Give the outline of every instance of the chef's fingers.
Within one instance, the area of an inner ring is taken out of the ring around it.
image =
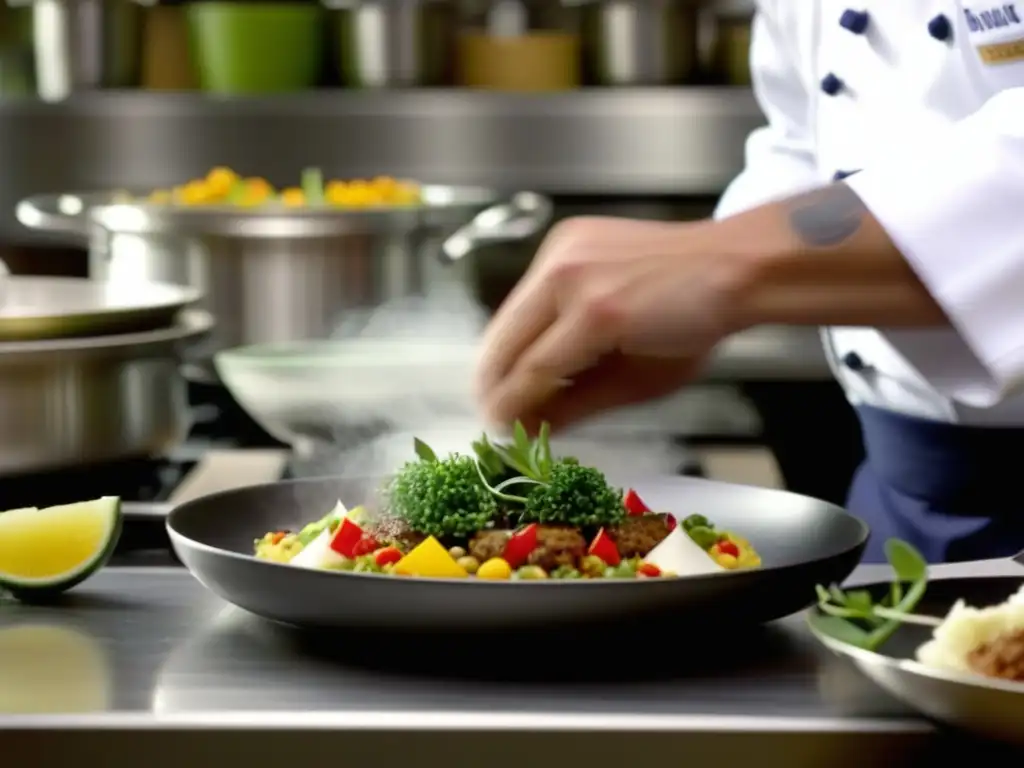
[[[504,379],[485,397],[484,404],[487,415],[498,423],[509,423],[539,409],[559,392],[569,386],[574,376],[596,365],[604,355],[615,350],[615,329],[614,318],[594,311],[583,302],[566,307],[564,313],[523,353]]]
[[[524,422],[535,431],[543,421],[549,422],[553,431],[559,431],[606,411],[640,403],[666,396],[697,377],[704,363],[698,359],[641,358],[615,353],[602,359],[598,365],[576,376],[571,387],[564,387],[547,400],[535,411],[524,417]]]
[[[509,296],[492,319],[482,339],[480,358],[477,365],[475,386],[478,397],[486,401],[514,367],[522,354],[557,319],[557,308],[552,287],[537,273],[525,277]]]

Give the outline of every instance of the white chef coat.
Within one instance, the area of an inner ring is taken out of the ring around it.
[[[1024,4],[964,0],[759,0],[750,52],[755,92],[769,124],[748,138],[745,171],[730,185],[715,214],[718,218],[830,182],[836,172],[860,171],[847,179],[951,319],[954,330],[827,329],[824,334],[833,369],[851,401],[945,422],[996,425],[1024,425],[1024,276]],[[841,361],[862,361],[859,372]]]

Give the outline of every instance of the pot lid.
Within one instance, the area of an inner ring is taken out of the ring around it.
[[[150,330],[171,326],[179,310],[199,299],[199,292],[193,289],[155,282],[135,282],[124,284],[77,278],[12,276],[0,261],[0,342],[21,341],[104,335]]]

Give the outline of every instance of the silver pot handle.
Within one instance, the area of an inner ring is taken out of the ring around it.
[[[530,192],[521,192],[514,195],[510,201],[493,206],[479,213],[476,217],[445,240],[441,247],[442,256],[449,262],[458,261],[474,250],[486,244],[522,240],[533,236],[545,228],[551,219],[553,211],[551,201],[545,196]]]
[[[66,194],[56,195],[37,195],[21,201],[16,207],[16,219],[29,229],[57,233],[71,234],[89,240],[92,226],[87,207],[79,196]]]

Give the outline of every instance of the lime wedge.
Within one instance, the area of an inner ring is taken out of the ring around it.
[[[105,564],[114,550],[121,531],[122,520],[119,497],[105,497],[95,500],[41,509],[19,509],[0,513],[0,587],[19,597],[39,596],[60,592],[78,584]]]

